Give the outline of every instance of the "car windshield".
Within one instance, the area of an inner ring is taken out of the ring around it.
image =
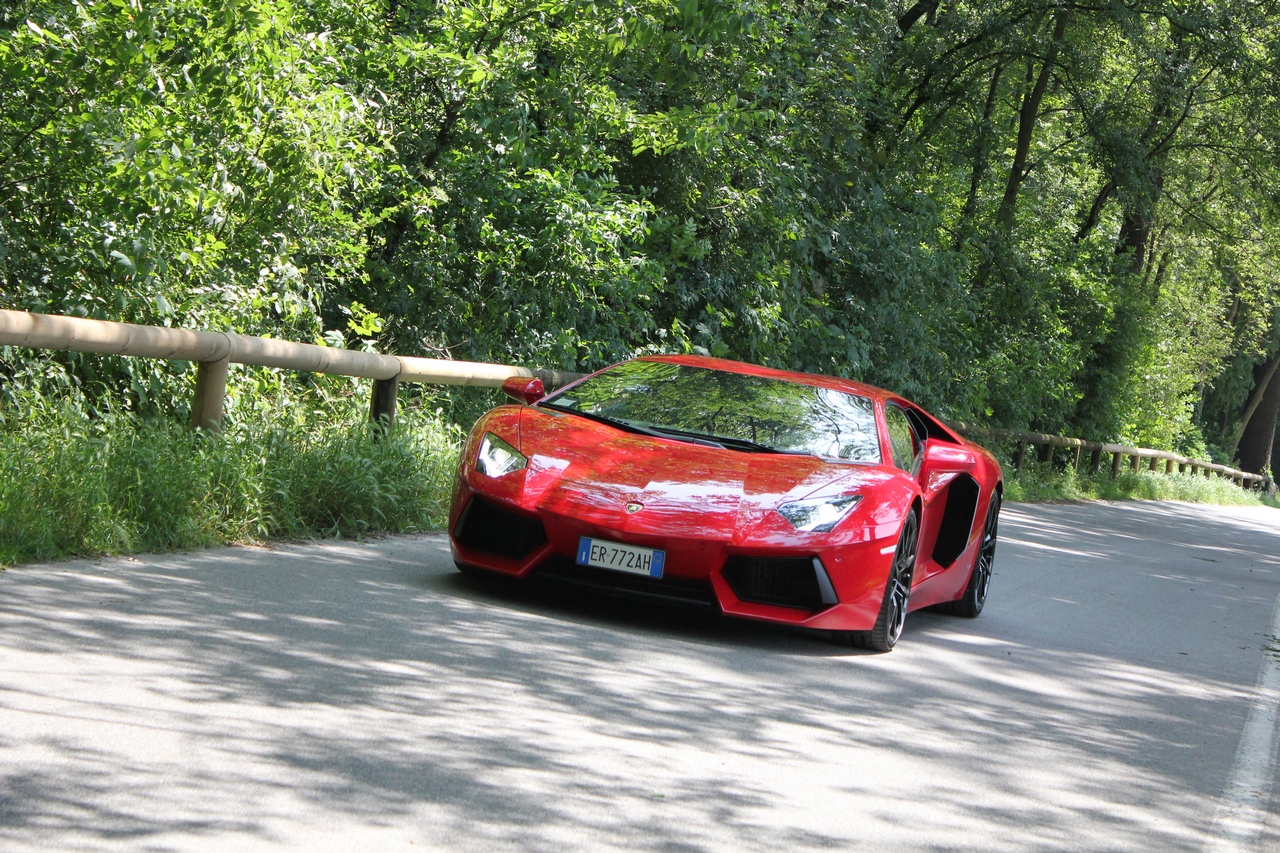
[[[640,432],[650,432],[688,440],[709,440],[736,449],[808,454],[842,460],[877,463],[881,461],[872,400],[862,396],[796,382],[658,361],[630,361],[616,366],[541,401],[540,406],[574,412]]]

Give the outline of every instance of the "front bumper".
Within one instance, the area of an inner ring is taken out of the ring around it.
[[[641,597],[716,606],[726,615],[825,630],[870,630],[879,611],[893,553],[885,545],[896,542],[896,525],[886,525],[849,532],[839,537],[802,535],[782,539],[776,534],[739,540],[618,527],[552,511],[544,506],[525,507],[502,496],[476,494],[466,483],[457,483],[449,537],[455,562],[517,578],[539,576]],[[662,579],[650,579],[604,569],[579,566],[574,562],[579,540],[584,536],[666,551],[666,561]]]

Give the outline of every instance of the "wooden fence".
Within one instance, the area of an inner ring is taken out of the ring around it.
[[[498,387],[510,377],[539,377],[548,389],[558,387],[581,375],[493,364],[384,355],[228,333],[155,327],[72,317],[0,310],[0,345],[15,346],[197,362],[197,382],[192,408],[192,426],[215,430],[221,424],[229,363],[235,363],[373,379],[370,412],[373,421],[388,423],[394,419],[399,383],[422,383]]]
[[[373,379],[369,416],[376,423],[389,424],[394,419],[399,383],[423,383],[497,387],[510,377],[539,377],[549,391],[579,378],[584,374],[481,363],[376,354],[234,334],[137,325],[73,317],[0,310],[0,346],[15,346],[197,362],[197,380],[192,409],[192,426],[215,430],[221,423],[229,363],[235,363]],[[1012,441],[1015,445],[1014,470],[1022,470],[1028,445],[1037,449],[1041,462],[1052,462],[1059,448],[1073,454],[1072,464],[1079,470],[1083,452],[1088,451],[1090,472],[1099,472],[1104,454],[1111,454],[1111,476],[1118,476],[1126,459],[1135,472],[1143,463],[1155,472],[1163,461],[1165,473],[1177,471],[1229,478],[1242,487],[1260,488],[1275,495],[1276,485],[1267,477],[1162,451],[1109,444],[1044,434],[989,428],[958,422],[949,425],[965,436],[980,440]]]
[[[1014,446],[1013,463],[1016,472],[1023,468],[1028,447],[1034,448],[1041,463],[1052,463],[1058,450],[1063,450],[1071,454],[1071,463],[1076,470],[1080,469],[1084,452],[1089,452],[1089,472],[1095,474],[1102,469],[1104,455],[1109,455],[1111,477],[1118,477],[1127,459],[1130,470],[1137,471],[1144,466],[1151,471],[1176,472],[1209,477],[1216,475],[1231,480],[1242,487],[1260,489],[1271,495],[1276,495],[1276,484],[1268,477],[1201,460],[1192,459],[1172,452],[1090,441],[1040,433],[987,428],[961,422],[949,422],[949,426],[964,435],[979,440],[1012,442]]]

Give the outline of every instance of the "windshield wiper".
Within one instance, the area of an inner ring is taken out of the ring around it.
[[[662,430],[641,426],[632,422],[607,416],[552,404],[539,403],[540,407],[573,414],[629,432],[659,438],[669,438],[676,437],[668,433],[674,431]],[[697,444],[726,448],[725,444],[721,443],[719,439],[700,436],[696,434],[690,434],[681,438]]]
[[[665,426],[642,426],[633,422],[603,415],[548,403],[538,403],[540,407],[573,414],[629,432],[654,437],[681,440],[700,445],[751,452],[796,455],[815,455],[809,451],[781,449],[747,439],[717,435]]]
[[[807,451],[782,449],[743,438],[723,436],[663,426],[653,428],[655,431],[711,442],[727,449],[734,449],[752,452],[798,455],[814,455]]]
[[[541,407],[574,414],[597,422],[602,423],[630,432],[658,437],[662,437],[661,434],[624,420],[612,418],[607,416],[552,404],[538,403]]]

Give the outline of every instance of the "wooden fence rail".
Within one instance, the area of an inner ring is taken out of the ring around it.
[[[423,383],[494,387],[511,377],[539,377],[549,391],[580,378],[585,374],[482,363],[377,354],[221,332],[196,331],[0,309],[0,345],[191,361],[197,363],[197,383],[192,409],[192,426],[216,430],[221,424],[229,363],[368,378],[374,381],[369,412],[374,422],[389,425],[395,417],[398,383]],[[1240,486],[1259,487],[1274,495],[1277,486],[1267,477],[1163,451],[1122,446],[1045,434],[982,427],[961,422],[949,424],[963,435],[979,439],[1015,442],[1014,469],[1022,470],[1027,446],[1038,448],[1041,461],[1051,463],[1058,448],[1068,449],[1078,470],[1083,452],[1090,452],[1090,472],[1100,471],[1103,454],[1111,454],[1111,476],[1118,476],[1126,457],[1135,472],[1143,459],[1153,472],[1163,460],[1166,474],[1174,471],[1230,478]]]
[[[1172,452],[1126,446],[1032,432],[987,428],[961,422],[949,422],[950,426],[965,436],[981,440],[1012,441],[1015,447],[1013,460],[1015,471],[1020,471],[1024,464],[1028,446],[1038,449],[1039,461],[1051,464],[1059,447],[1072,453],[1072,466],[1078,470],[1081,466],[1083,452],[1089,451],[1089,473],[1096,473],[1101,469],[1104,454],[1109,454],[1111,477],[1118,477],[1127,458],[1130,469],[1136,471],[1145,464],[1150,471],[1161,470],[1169,474],[1175,471],[1210,477],[1215,474],[1245,488],[1259,488],[1274,497],[1277,485],[1267,476],[1243,471],[1215,463],[1189,458]]]
[[[398,383],[422,383],[498,387],[510,377],[540,377],[549,390],[581,376],[557,371],[482,363],[377,354],[235,334],[138,325],[73,317],[0,310],[0,345],[191,361],[197,363],[197,384],[192,410],[192,426],[215,430],[221,423],[229,363],[234,363],[373,379],[371,418],[376,422],[394,420]]]

